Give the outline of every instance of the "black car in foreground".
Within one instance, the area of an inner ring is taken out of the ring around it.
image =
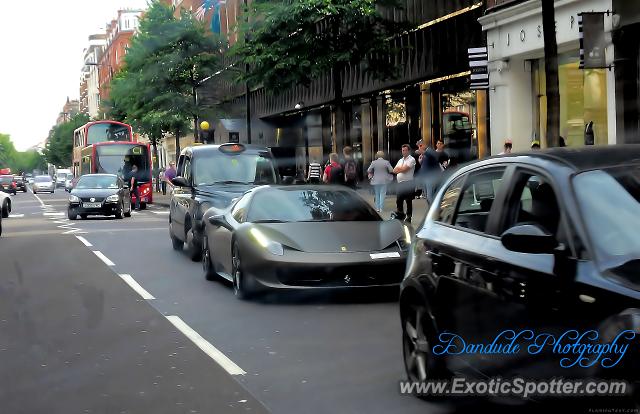
[[[75,220],[79,214],[81,218],[86,219],[88,215],[99,215],[108,216],[113,215],[120,220],[125,216],[130,218],[131,212],[131,197],[128,185],[124,183],[122,179],[116,175],[110,174],[88,174],[81,176],[75,187],[71,192],[69,197],[68,212],[68,219]]]
[[[210,280],[218,276],[232,281],[235,295],[240,298],[246,298],[262,290],[273,289],[299,289],[397,286],[401,280],[411,235],[410,229],[397,220],[383,220],[377,212],[353,190],[340,186],[324,186],[303,185],[299,186],[263,186],[247,192],[231,206],[225,209],[211,208],[205,215],[205,237],[203,245],[203,265],[206,278]]]
[[[14,176],[14,178],[16,185],[16,189],[22,191],[22,192],[26,192],[27,190],[27,186],[26,179],[19,175]]]
[[[610,378],[630,380],[637,398],[640,356],[636,334],[640,333],[640,146],[617,145],[576,149],[560,148],[486,159],[464,167],[452,174],[442,186],[423,223],[417,228],[401,289],[400,300],[404,360],[408,378],[413,381],[423,381],[455,375],[477,378],[500,377],[504,380],[517,375],[529,378]],[[594,354],[593,349],[585,346],[598,344],[630,345],[627,354]],[[517,352],[487,352],[469,345],[505,344],[511,340],[520,346]],[[545,344],[539,350],[534,345]]]
[[[197,261],[201,259],[204,224],[203,215],[211,207],[223,209],[229,206],[233,200],[255,186],[267,184],[278,184],[280,180],[272,155],[268,148],[259,146],[229,143],[218,145],[204,145],[185,148],[179,157],[176,177],[172,181],[175,187],[170,201],[169,232],[174,250],[182,250],[185,243],[187,244],[187,253],[192,260]]]

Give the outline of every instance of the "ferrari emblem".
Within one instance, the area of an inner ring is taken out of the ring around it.
[[[345,252],[346,250],[347,252],[347,247],[345,246],[341,246],[341,251]]]

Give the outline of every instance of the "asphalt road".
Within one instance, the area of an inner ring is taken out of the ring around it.
[[[14,198],[14,217],[7,219],[0,245],[2,277],[0,281],[0,400],[4,412],[163,412],[232,412],[236,410],[282,413],[429,413],[479,410],[478,405],[468,400],[456,406],[430,403],[399,393],[399,381],[405,379],[396,291],[331,293],[323,292],[270,295],[253,302],[236,300],[228,283],[205,281],[200,263],[191,262],[183,253],[173,251],[168,235],[168,208],[156,205],[122,220],[100,217],[71,221],[66,218],[66,193],[60,191],[55,194],[20,194]],[[136,287],[137,291],[124,282],[125,278]],[[186,335],[175,326],[185,326]]]

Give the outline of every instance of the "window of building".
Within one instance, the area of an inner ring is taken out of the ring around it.
[[[585,145],[585,139],[589,140],[585,133],[586,126],[592,121],[593,135],[593,145],[608,145],[607,82],[606,69],[579,69],[579,51],[559,55],[560,126],[560,134],[565,140],[567,146],[576,147]],[[537,116],[534,127],[536,136],[544,146],[544,138],[546,134],[546,79],[544,71],[544,60],[533,61],[534,105],[534,112]]]

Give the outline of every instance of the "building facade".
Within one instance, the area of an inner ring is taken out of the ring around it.
[[[343,103],[338,111],[331,107],[335,96],[329,74],[315,81],[308,87],[296,87],[278,94],[273,94],[261,89],[252,90],[250,95],[251,123],[251,137],[247,136],[244,86],[213,77],[205,86],[209,95],[232,96],[225,108],[229,118],[213,120],[215,142],[239,141],[284,148],[296,157],[298,174],[303,176],[310,161],[325,162],[331,152],[341,152],[345,146],[353,147],[362,178],[376,151],[384,150],[394,162],[399,157],[401,145],[407,143],[414,146],[420,138],[432,144],[440,137],[453,148],[455,142],[464,142],[463,149],[454,151],[459,162],[488,154],[489,143],[486,91],[470,90],[470,75],[467,49],[485,45],[486,41],[478,20],[485,12],[484,2],[471,0],[445,2],[432,0],[405,0],[403,14],[393,10],[386,11],[388,17],[410,22],[416,28],[392,41],[404,50],[391,64],[400,68],[400,76],[394,80],[382,81],[368,77],[357,67],[348,67],[342,75]],[[233,15],[236,11],[222,8],[221,14]],[[226,36],[232,41],[234,34],[230,32]],[[235,3],[226,2],[231,8]]]
[[[56,120],[56,125],[59,125],[65,122],[69,121],[76,115],[80,112],[80,104],[79,100],[70,100],[68,96],[63,107]]]
[[[138,26],[142,10],[119,10],[115,19],[108,23],[106,33],[106,43],[104,51],[99,61],[99,96],[102,101],[109,98],[109,85],[114,75],[122,67],[128,46],[132,37]]]
[[[106,46],[107,34],[95,34],[88,37],[89,45],[84,51],[83,65],[81,73],[81,99],[84,103],[84,111],[92,119],[99,119],[100,97],[99,65]],[[85,88],[84,99],[82,89],[82,82],[86,83]]]
[[[556,36],[558,51],[560,110],[560,134],[570,148],[591,144],[591,136],[586,125],[592,125],[594,145],[606,145],[621,142],[618,138],[618,106],[616,96],[616,81],[618,69],[615,65],[618,49],[614,47],[613,34],[616,22],[612,0],[560,0],[555,2]],[[504,139],[512,139],[514,151],[528,150],[533,140],[539,140],[545,148],[546,124],[547,119],[544,47],[541,2],[537,0],[519,1],[493,0],[485,15],[479,19],[487,36],[489,62],[491,119],[492,153],[501,152]],[[604,12],[605,61],[608,68],[580,69],[579,15],[585,12]]]

